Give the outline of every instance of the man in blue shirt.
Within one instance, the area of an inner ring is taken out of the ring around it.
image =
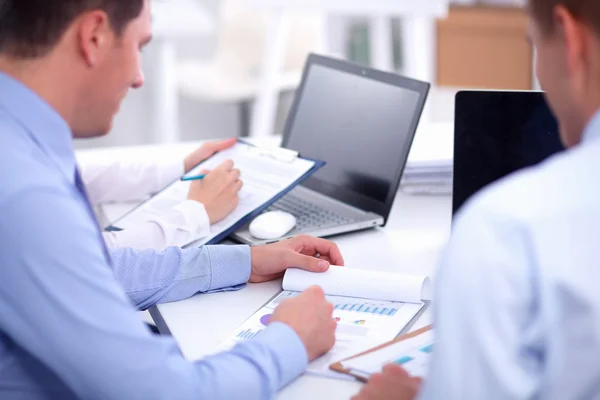
[[[193,363],[184,360],[172,339],[151,335],[135,312],[161,302],[176,301],[198,293],[240,289],[247,281],[260,282],[280,277],[287,266],[325,272],[330,263],[344,263],[338,249],[328,241],[303,236],[280,244],[258,248],[210,246],[186,250],[170,248],[161,253],[123,249],[109,253],[105,248],[75,165],[71,137],[90,137],[110,131],[112,119],[129,88],[141,87],[140,50],[151,39],[150,0],[0,0],[0,399],[202,399],[269,398],[304,370],[308,362],[333,347],[336,322],[332,320],[332,308],[318,287],[309,290],[297,298],[280,304],[264,333],[228,352]]]
[[[560,123],[563,143],[570,149],[537,167],[522,171],[487,188],[474,199],[457,218],[452,237],[437,276],[435,324],[437,341],[430,370],[419,395],[420,399],[600,399],[600,46],[600,0],[529,0],[532,39],[538,51],[538,76],[547,93],[547,97]],[[391,365],[383,373],[375,376],[356,398],[362,400],[387,400],[412,399],[421,386],[418,379],[409,377],[400,367]]]

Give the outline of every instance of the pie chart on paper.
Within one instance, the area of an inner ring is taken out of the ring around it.
[[[272,314],[266,314],[260,318],[260,321],[262,325],[267,326],[267,325]]]

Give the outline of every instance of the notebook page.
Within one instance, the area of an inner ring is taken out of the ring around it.
[[[335,266],[331,266],[327,273],[313,273],[298,269],[287,269],[283,282],[283,290],[302,291],[313,285],[320,286],[328,296],[342,296],[365,299],[404,302],[420,303],[422,299],[430,299],[431,285],[430,277],[418,276],[378,271],[373,271]]]
[[[277,195],[306,174],[314,166],[314,162],[298,158],[283,160],[269,156],[266,151],[244,143],[238,143],[231,148],[216,154],[190,171],[187,176],[199,175],[204,170],[212,170],[227,160],[234,160],[234,167],[241,171],[241,179],[244,184],[239,194],[240,201],[237,207],[231,214],[221,221],[211,226],[211,235],[204,238],[196,237],[190,245],[196,246],[204,244],[228,229],[253,211],[269,202]],[[125,229],[137,226],[151,218],[155,218],[165,214],[174,206],[187,199],[191,182],[183,182],[178,180],[115,223],[115,227]]]

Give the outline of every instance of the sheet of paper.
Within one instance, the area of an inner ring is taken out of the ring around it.
[[[397,363],[403,366],[410,375],[422,377],[426,375],[434,346],[434,334],[432,330],[428,330],[420,335],[404,340],[370,353],[363,356],[351,359],[342,363],[344,367],[367,377],[374,373],[380,372],[384,365],[391,363]]]
[[[424,305],[423,303],[409,303],[382,301],[370,301],[356,298],[339,296],[326,296],[328,301],[335,305],[334,316],[338,324],[336,332],[336,343],[333,349],[327,354],[311,363],[307,369],[307,373],[322,376],[344,379],[349,377],[329,370],[329,364],[394,339],[408,324],[417,314]],[[219,346],[219,351],[224,351],[230,349],[238,343],[256,337],[268,324],[270,316],[281,301],[297,296],[300,292],[284,291],[247,320],[244,324],[237,329],[233,335]]]
[[[208,242],[212,239],[233,226],[240,220],[258,208],[266,204],[282,191],[302,177],[314,166],[314,162],[298,158],[293,158],[284,160],[272,157],[265,150],[239,142],[233,147],[218,153],[189,172],[187,176],[198,175],[204,170],[212,170],[226,160],[234,160],[235,167],[241,171],[241,175],[244,185],[239,195],[240,199],[239,205],[231,214],[221,221],[211,226],[211,233],[209,237],[195,239],[190,245],[197,246]],[[114,226],[123,229],[134,227],[145,222],[150,218],[163,215],[173,207],[186,199],[188,194],[191,183],[178,180],[115,223]]]
[[[286,272],[283,283],[283,289],[300,292],[314,285],[320,286],[327,294],[347,296],[368,299],[383,299],[391,301],[413,302],[418,303],[423,299],[430,299],[431,281],[427,276],[417,276],[386,272],[364,270],[344,267],[332,266],[327,272],[318,274],[298,269],[290,269]]]

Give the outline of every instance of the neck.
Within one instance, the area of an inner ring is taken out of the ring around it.
[[[598,112],[600,112],[600,89],[599,90],[591,92],[585,107],[583,107],[582,120],[584,122],[583,126],[584,130],[592,121]],[[600,88],[600,83],[596,85],[591,85],[591,87],[596,87]]]
[[[599,103],[594,106],[591,106],[587,113],[586,117],[586,122],[584,132],[591,123],[598,113],[600,113],[600,103]]]
[[[586,94],[585,107],[583,107],[583,115],[585,123],[584,127],[587,127],[592,121],[592,120],[600,110],[600,38],[594,33],[592,36],[592,50],[590,50],[589,54],[590,73],[587,80],[587,85],[588,91]]]
[[[0,54],[0,71],[19,81],[33,91],[45,101],[70,125],[73,120],[75,106],[77,103],[75,92],[73,89],[73,76],[69,77],[67,73],[69,69],[62,66],[53,61],[52,57],[47,57],[29,60],[17,59]]]

